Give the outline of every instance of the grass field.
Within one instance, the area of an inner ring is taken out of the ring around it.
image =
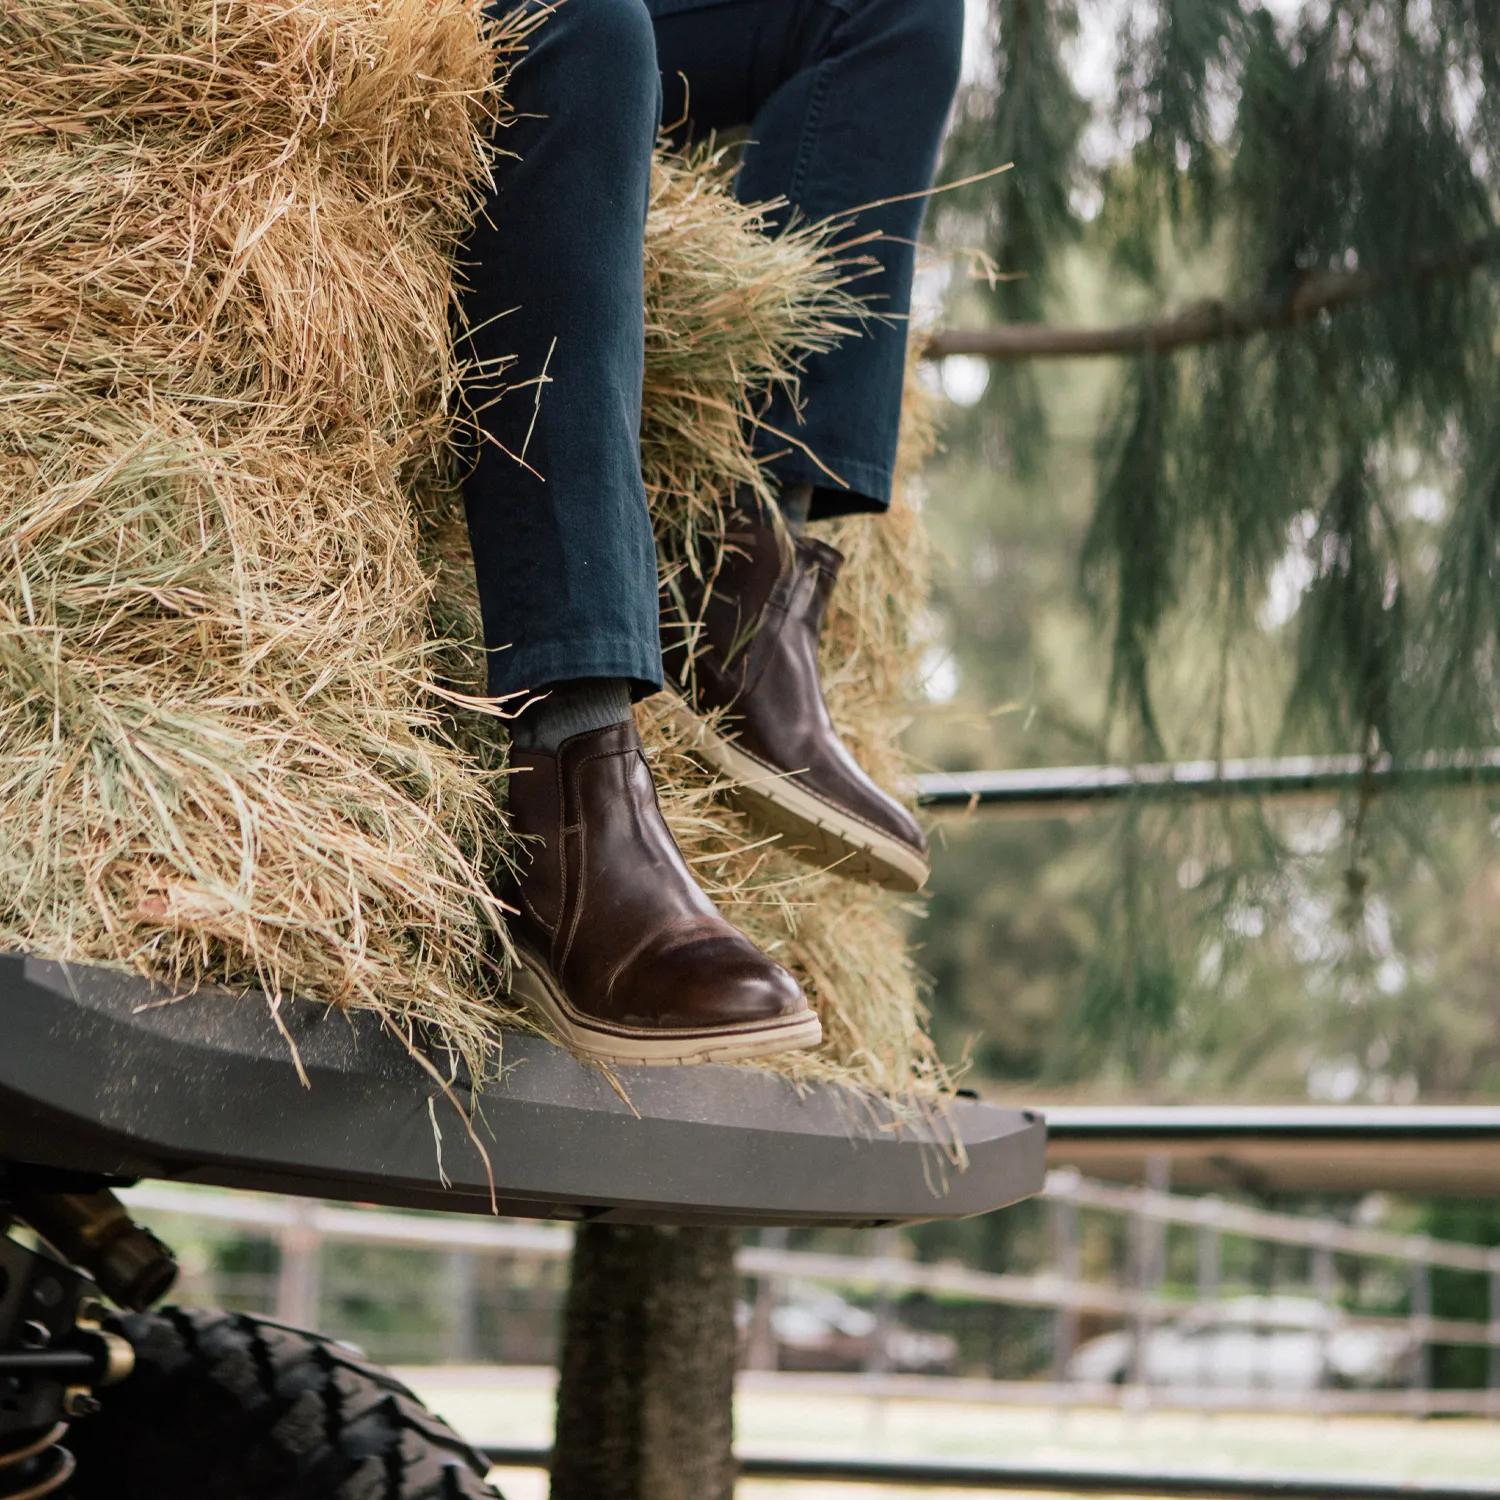
[[[1452,1480],[1492,1483],[1500,1473],[1500,1423],[1481,1420],[1172,1412],[1042,1408],[908,1399],[876,1399],[854,1390],[761,1376],[746,1382],[737,1399],[738,1446],[746,1452],[920,1456],[1083,1467],[1259,1473],[1298,1471],[1379,1478],[1386,1482]],[[399,1371],[427,1402],[476,1443],[545,1444],[551,1439],[552,1374],[542,1369],[451,1369],[428,1367]],[[746,1482],[740,1489],[741,1500],[897,1500],[917,1494],[959,1500],[960,1492],[796,1483]],[[496,1474],[507,1500],[546,1500],[544,1475],[515,1470]]]

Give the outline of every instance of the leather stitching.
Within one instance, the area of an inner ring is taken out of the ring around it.
[[[519,902],[523,912],[549,941],[549,949],[555,932],[542,917],[530,900],[522,890],[519,897]]]
[[[549,953],[556,930],[542,915],[527,892],[523,881],[517,880],[515,894],[521,911],[548,940]],[[559,920],[563,909],[562,900],[566,882],[560,878],[565,851],[559,848],[559,856],[560,884],[558,906]]]

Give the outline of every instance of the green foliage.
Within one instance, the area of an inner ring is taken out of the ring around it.
[[[939,198],[939,211],[953,235],[969,247],[983,246],[998,273],[987,282],[985,300],[993,316],[1003,321],[1040,319],[1057,253],[1076,238],[1080,227],[1072,202],[1077,152],[1089,111],[1074,89],[1063,62],[1062,49],[1077,29],[1077,14],[1071,0],[995,0],[988,33],[994,77],[964,91],[946,154],[945,180],[953,183],[1009,163],[1010,171]],[[1033,378],[1023,366],[999,370],[988,393],[987,409],[1004,434],[1010,460],[1026,473],[1034,470],[1046,425]]]
[[[1433,583],[1433,598],[1447,603],[1447,609],[1429,612],[1419,649],[1430,662],[1435,683],[1434,720],[1448,738],[1459,742],[1484,736],[1473,731],[1484,722],[1486,706],[1500,697],[1500,428],[1480,436],[1457,497]]]
[[[1177,592],[1173,555],[1181,528],[1181,499],[1168,435],[1178,415],[1177,369],[1169,362],[1153,356],[1136,363],[1117,414],[1100,445],[1101,482],[1094,518],[1082,553],[1085,590],[1097,607],[1113,606],[1115,641],[1111,693],[1136,707],[1147,753],[1161,755],[1163,746],[1149,687],[1148,669],[1152,646]]]
[[[1221,74],[1231,67],[1237,40],[1246,23],[1237,0],[1158,0],[1126,15],[1117,112],[1144,136],[1136,153],[1136,189],[1149,203],[1162,204],[1179,221],[1195,214],[1206,229],[1212,223],[1218,200],[1218,173],[1213,142],[1213,100]],[[1150,240],[1133,238],[1121,242],[1122,261],[1148,271],[1151,267]],[[1150,222],[1140,206],[1121,221],[1139,231]]]
[[[1077,30],[1077,16],[1071,0],[996,0],[989,31],[994,77],[965,91],[947,150],[945,178],[954,182],[1007,163],[1012,167],[1004,175],[954,191],[940,201],[943,211],[977,221],[1004,276],[988,288],[996,313],[1011,318],[1040,317],[1051,265],[1058,251],[1077,236],[1079,225],[1071,201],[1076,155],[1089,112],[1074,90],[1062,59],[1062,48]]]
[[[1124,8],[1115,90],[1083,105],[1064,65],[1078,17],[1071,3],[995,1],[990,83],[976,85],[957,122],[952,178],[1014,159],[1011,173],[953,194],[937,221],[940,241],[958,251],[977,235],[1005,281],[953,296],[950,319],[1100,324],[1166,319],[1209,298],[1223,336],[1104,365],[998,365],[983,403],[951,424],[932,525],[955,560],[939,573],[938,607],[966,686],[947,723],[918,730],[919,751],[953,766],[1324,751],[1407,754],[1500,742],[1500,12],[1478,0],[1327,0],[1289,12],[1250,0],[1140,0]],[[1336,809],[1134,810],[1092,822],[955,831],[923,936],[946,1045],[975,1030],[979,1067],[1011,1077],[1089,1078],[1156,1090],[1299,1093],[1335,1064],[1359,1076],[1358,1098],[1483,1091],[1500,1084],[1500,1041],[1487,972],[1497,911],[1489,801],[1478,795],[1436,803],[1355,797]],[[1084,158],[1086,139],[1116,142],[1104,166]],[[1080,622],[1091,617],[1109,644],[1097,654]],[[1057,598],[1072,572],[1084,613]],[[1000,577],[977,576],[984,557],[1009,559]]]
[[[1421,1230],[1435,1238],[1500,1248],[1500,1204],[1486,1200],[1436,1199],[1423,1207]],[[1486,1320],[1496,1315],[1490,1304],[1489,1277],[1479,1274],[1436,1268],[1432,1274],[1432,1308],[1435,1318]],[[1439,1346],[1433,1349],[1433,1384],[1439,1388],[1474,1389],[1489,1385],[1490,1351],[1480,1346]]]
[[[1500,102],[1478,83],[1493,72],[1494,22],[1461,5],[1394,6],[1359,0],[1309,8],[1288,28],[1252,0],[1162,0],[1127,9],[1113,127],[1135,146],[1103,173],[1104,210],[1094,231],[1137,276],[1164,296],[1163,247],[1213,238],[1226,247],[1219,294],[1229,306],[1267,306],[1340,288],[1329,309],[1219,345],[1144,356],[1126,378],[1115,421],[1100,447],[1097,511],[1084,559],[1089,594],[1112,610],[1114,701],[1135,718],[1147,747],[1165,742],[1152,700],[1151,669],[1172,608],[1229,609],[1231,629],[1242,633],[1299,516],[1314,516],[1316,583],[1299,623],[1301,671],[1287,702],[1290,729],[1343,747],[1402,746],[1401,717],[1423,722],[1443,686],[1470,679],[1495,617],[1483,533],[1496,467],[1496,206],[1500,167],[1484,148],[1500,128]],[[1001,279],[989,295],[998,318],[1043,319],[1062,250],[1081,230],[1069,196],[1088,170],[1078,154],[1084,120],[1058,51],[1077,24],[1072,6],[1009,0],[996,7],[995,91],[970,98],[957,131],[953,173],[1010,158],[1014,171],[958,195],[949,213],[982,225]],[[1444,533],[1437,580],[1417,578],[1401,544],[1401,477],[1390,460],[1405,445],[1431,457],[1470,499]],[[1488,689],[1467,705],[1493,733],[1500,699]],[[998,400],[1014,403],[1015,378],[1000,381]],[[1024,407],[1012,421],[1040,430]]]
[[[1233,305],[1291,298],[1342,276],[1357,294],[1328,312],[1238,344],[1170,357],[1194,397],[1166,410],[1159,394],[1166,377],[1134,382],[1130,431],[1137,440],[1108,455],[1101,469],[1099,516],[1139,515],[1153,523],[1133,530],[1110,525],[1093,565],[1115,577],[1116,696],[1149,730],[1154,724],[1147,670],[1167,603],[1189,594],[1193,568],[1205,549],[1217,573],[1239,580],[1240,605],[1254,599],[1302,513],[1317,517],[1310,552],[1316,575],[1298,622],[1299,671],[1286,705],[1290,729],[1342,748],[1415,748],[1402,723],[1423,722],[1442,682],[1473,673],[1452,645],[1478,630],[1483,591],[1448,598],[1417,575],[1401,543],[1402,478],[1390,459],[1404,445],[1434,460],[1464,488],[1481,493],[1496,420],[1495,179],[1479,148],[1497,104],[1455,98],[1454,73],[1474,72],[1481,59],[1414,9],[1353,2],[1321,8],[1284,33],[1256,6],[1233,18],[1220,3],[1166,7],[1157,26],[1145,85],[1148,130],[1130,166],[1137,181],[1172,173],[1181,186],[1162,195],[1165,230],[1180,230],[1192,214],[1221,229],[1231,250],[1222,292]],[[1216,67],[1237,107],[1227,140],[1214,141],[1206,101]],[[1171,468],[1192,454],[1207,462],[1204,484],[1182,484],[1172,504]],[[1444,537],[1444,562],[1452,573],[1475,565],[1453,542]],[[1471,703],[1491,735],[1500,698]],[[1238,631],[1254,624],[1242,607],[1230,623]],[[1229,480],[1227,459],[1254,487]]]

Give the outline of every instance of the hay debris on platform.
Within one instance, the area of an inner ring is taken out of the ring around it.
[[[376,1010],[406,1030],[421,1025],[482,1067],[507,1009],[498,997],[504,919],[485,878],[503,854],[503,729],[444,690],[482,687],[473,588],[450,451],[460,378],[451,343],[452,257],[485,176],[505,65],[526,39],[471,0],[13,0],[0,11],[0,855],[0,945],[131,968],[183,987],[214,983]],[[694,555],[693,537],[737,483],[762,483],[743,437],[751,394],[847,327],[849,287],[815,231],[766,238],[756,212],[736,205],[713,158],[702,155],[658,167],[648,233],[648,360],[642,454],[667,575]],[[641,713],[669,817],[695,867],[730,916],[800,974],[826,1021],[825,1049],[774,1064],[797,1077],[837,1077],[892,1097],[943,1082],[925,1035],[901,901],[794,864],[766,846],[689,760],[654,702]],[[920,526],[901,507],[888,522],[841,522],[835,539],[855,553],[833,610],[825,662],[833,711],[857,753],[888,782],[909,654],[906,631],[924,590]]]

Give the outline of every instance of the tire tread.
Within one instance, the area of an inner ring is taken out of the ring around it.
[[[101,1413],[74,1427],[67,1443],[80,1462],[71,1492],[77,1500],[368,1500],[498,1500],[498,1492],[485,1482],[485,1460],[389,1373],[334,1340],[249,1314],[168,1308],[151,1313],[119,1315],[107,1324],[137,1350],[137,1371],[119,1387],[100,1391]]]

